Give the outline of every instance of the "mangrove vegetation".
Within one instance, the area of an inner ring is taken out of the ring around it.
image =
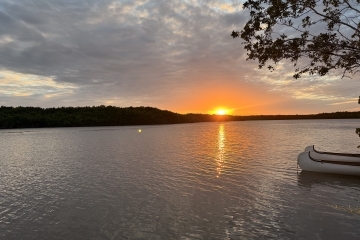
[[[360,118],[360,112],[345,112],[323,113],[307,115],[265,115],[243,116],[200,114],[191,113],[189,114],[181,114],[155,108],[151,107],[122,107],[108,106],[100,105],[102,106],[84,107],[67,107],[51,108],[29,107],[12,107],[0,106],[0,129],[19,128],[33,128],[56,127],[79,127],[102,126],[116,126],[139,125],[172,124],[223,121],[269,120],[315,119],[335,119]]]

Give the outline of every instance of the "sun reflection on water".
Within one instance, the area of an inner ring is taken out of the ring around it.
[[[217,164],[216,170],[217,172],[217,177],[219,177],[221,175],[223,167],[224,167],[225,153],[225,129],[224,124],[222,124],[219,126],[218,139],[218,152],[216,160]]]

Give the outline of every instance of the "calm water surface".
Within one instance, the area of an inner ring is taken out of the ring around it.
[[[360,120],[296,120],[292,121],[258,121],[130,127],[70,128],[5,130],[0,130],[0,239],[211,239],[360,239],[360,216],[344,208],[354,209],[360,205],[360,178],[301,172],[297,173],[296,157],[308,145],[315,144],[319,150],[330,151],[359,152],[360,138],[355,133],[355,128],[360,126]]]

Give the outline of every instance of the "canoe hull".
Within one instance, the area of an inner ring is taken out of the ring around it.
[[[313,160],[309,157],[309,152],[303,152],[299,154],[298,159],[298,164],[302,170],[307,171],[316,172],[329,173],[338,174],[355,175],[360,176],[360,166],[352,166],[339,164],[327,163],[318,162]]]

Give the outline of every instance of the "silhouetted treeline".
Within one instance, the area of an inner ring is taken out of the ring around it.
[[[345,112],[325,113],[310,115],[267,115],[245,116],[232,116],[230,115],[224,116],[204,114],[179,114],[168,111],[150,107],[132,107],[122,108],[118,107],[101,105],[94,107],[72,107],[50,108],[45,109],[37,107],[10,107],[0,106],[0,128],[31,128],[54,127],[75,127],[98,126],[115,126],[138,125],[170,124],[204,122],[223,121],[267,120],[279,120],[302,119],[333,119],[356,118],[360,118],[360,112]]]
[[[241,120],[290,120],[311,119],[349,119],[360,118],[360,111],[352,112],[345,111],[343,112],[323,113],[316,114],[300,115],[264,115],[244,116],[240,116]]]

